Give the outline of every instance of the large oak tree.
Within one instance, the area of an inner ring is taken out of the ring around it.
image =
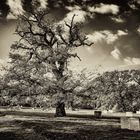
[[[81,60],[79,56],[73,51],[76,48],[83,46],[90,46],[94,43],[88,41],[88,37],[80,32],[81,24],[79,23],[75,23],[74,19],[76,15],[73,15],[72,19],[68,22],[64,22],[64,24],[59,24],[54,21],[49,19],[48,12],[39,10],[41,11],[36,11],[38,12],[32,11],[18,17],[18,24],[16,32],[20,37],[19,41],[15,42],[11,47],[10,57],[11,59],[12,67],[11,71],[15,71],[16,75],[21,68],[25,65],[27,71],[29,71],[33,74],[38,71],[41,67],[45,67],[45,73],[52,73],[53,77],[53,84],[50,84],[51,86],[46,85],[48,93],[55,92],[57,96],[56,111],[56,116],[65,116],[64,101],[63,99],[66,94],[73,91],[79,83],[72,86],[72,88],[65,88],[65,83],[69,77],[66,73],[70,59],[73,58],[77,58]],[[31,76],[28,77],[23,74],[19,76],[28,81],[28,83],[34,83],[40,85],[39,80],[31,78]]]

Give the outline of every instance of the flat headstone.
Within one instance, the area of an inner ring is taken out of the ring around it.
[[[132,117],[134,118],[129,118],[129,129],[131,130],[140,131],[140,119],[138,118],[136,118]]]
[[[121,125],[122,130],[123,129],[127,129],[131,130],[140,131],[140,119],[136,117],[121,117],[121,121],[120,119]]]

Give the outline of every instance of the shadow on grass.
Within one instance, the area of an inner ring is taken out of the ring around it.
[[[6,125],[2,124],[5,122],[1,122],[0,125],[2,125],[6,127],[10,126],[14,126],[9,129],[5,131],[1,131],[0,134],[0,140],[140,140],[140,133],[132,131],[119,129],[121,128],[120,127],[116,125],[101,125],[101,121],[106,123],[106,120],[102,119],[96,119],[92,118],[92,121],[90,118],[88,123],[85,122],[88,121],[88,117],[87,120],[84,122],[80,122],[79,120],[84,121],[84,118],[70,118],[72,117],[50,119],[46,118],[42,118],[45,120],[18,120],[12,120],[5,124]],[[13,127],[17,127],[19,129],[13,129]],[[96,125],[93,125],[95,121]],[[90,122],[92,123],[90,125],[89,121]]]

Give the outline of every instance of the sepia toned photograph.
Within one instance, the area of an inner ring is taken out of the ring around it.
[[[0,0],[0,140],[140,140],[140,0]]]

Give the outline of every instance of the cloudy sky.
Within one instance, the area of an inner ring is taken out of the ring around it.
[[[102,70],[122,67],[129,66],[140,66],[140,0],[36,0],[38,3],[38,8],[49,9],[52,15],[59,23],[63,23],[65,21],[70,20],[74,13],[76,16],[75,21],[83,23],[82,31],[88,35],[89,39],[95,43],[92,47],[78,48],[77,51],[82,60],[80,63],[77,59],[72,61],[71,66],[75,68],[84,68],[86,67],[90,69],[94,69],[100,65]],[[24,14],[31,9],[32,5],[35,1],[35,0],[0,0],[0,64],[4,64],[7,59],[10,46],[17,38],[17,37],[14,33],[16,25],[16,19],[14,15]]]

